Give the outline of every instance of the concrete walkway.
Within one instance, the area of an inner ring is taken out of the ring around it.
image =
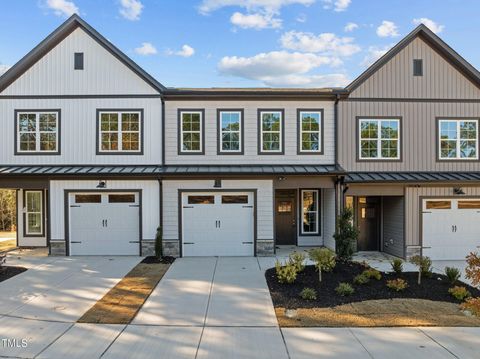
[[[478,347],[480,343],[480,328],[278,328],[272,304],[264,276],[264,269],[272,265],[274,258],[183,258],[175,262],[130,325],[75,324],[75,320],[137,263],[140,259],[131,257],[99,258],[86,257],[82,258],[36,258],[27,262],[31,270],[0,284],[0,357],[45,358],[288,358],[311,358],[316,357],[339,358],[478,358]],[[7,347],[2,339],[17,339],[18,347]],[[21,347],[21,339],[27,339],[27,347]]]

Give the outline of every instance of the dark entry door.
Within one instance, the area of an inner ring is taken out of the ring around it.
[[[275,197],[275,214],[276,236],[276,245],[296,245],[296,234],[297,230],[296,221],[296,190],[277,190]]]
[[[358,247],[358,251],[375,251],[379,250],[380,234],[380,197],[359,197],[357,206],[358,210],[357,216],[359,229]]]

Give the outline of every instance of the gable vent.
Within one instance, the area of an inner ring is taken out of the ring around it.
[[[74,69],[77,70],[83,70],[84,68],[84,53],[75,53],[74,56]]]
[[[414,59],[413,62],[413,75],[416,76],[423,76],[423,60],[421,59]]]

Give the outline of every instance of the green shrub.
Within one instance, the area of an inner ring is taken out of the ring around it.
[[[355,291],[353,287],[349,283],[341,282],[335,289],[336,293],[342,296],[348,296],[352,295]]]
[[[465,287],[461,286],[457,286],[450,288],[448,291],[453,297],[460,301],[462,301],[466,299],[467,298],[471,297],[471,294]]]
[[[397,258],[390,262],[393,272],[395,272],[397,274],[401,274],[403,271],[403,261],[400,259]]]
[[[367,269],[361,274],[364,275],[368,278],[371,279],[381,280],[382,277],[381,272],[378,271],[378,270],[371,268]]]
[[[398,278],[399,279],[389,280],[387,281],[386,286],[390,289],[394,290],[398,292],[405,290],[408,286],[408,284],[404,279]]]
[[[317,298],[316,292],[314,289],[306,287],[306,288],[303,289],[300,294],[301,298],[305,300],[316,300]]]
[[[298,273],[297,268],[294,264],[289,261],[287,262],[283,265],[277,260],[277,261],[275,265],[277,278],[280,283],[291,284],[295,281]]]
[[[156,233],[155,242],[155,256],[159,259],[161,259],[163,257],[162,238],[162,228],[160,225],[157,229]]]
[[[306,256],[304,253],[294,252],[289,256],[290,263],[291,263],[296,266],[298,274],[304,270],[305,266],[304,262],[306,258]]]
[[[338,218],[338,224],[336,232],[333,237],[334,237],[336,244],[336,252],[339,259],[344,260],[350,260],[354,252],[354,244],[357,242],[359,231],[353,224],[353,210],[350,208],[345,208],[342,212]]]
[[[363,285],[369,283],[370,279],[369,277],[365,275],[365,272],[359,275],[355,276],[353,280],[354,284],[361,285]]]
[[[421,282],[421,278],[424,277],[431,277],[432,273],[432,262],[430,258],[426,256],[421,256],[417,255],[410,258],[410,262],[418,267],[418,283],[420,286]]]
[[[333,252],[326,248],[316,248],[308,251],[310,259],[314,262],[317,269],[319,273],[319,281],[322,282],[322,271],[331,272],[335,268],[336,262],[336,257]]]
[[[459,279],[461,275],[459,269],[454,267],[447,267],[449,266],[445,267],[445,274],[447,277],[449,281],[452,285],[456,283]]]

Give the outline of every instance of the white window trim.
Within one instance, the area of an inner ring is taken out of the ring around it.
[[[39,190],[26,190],[25,193],[25,201],[24,205],[25,211],[25,235],[30,236],[43,236],[44,231],[43,226],[44,226],[43,221],[44,217],[43,208],[43,191]],[[40,211],[33,212],[29,212],[28,209],[28,194],[30,193],[39,193],[40,195]],[[29,225],[28,220],[29,214],[40,214],[40,232],[35,232],[31,233],[29,230]]]
[[[34,153],[47,153],[45,154],[54,153],[59,153],[59,135],[58,131],[59,123],[59,111],[18,111],[17,114],[16,128],[17,142],[17,153],[23,154]],[[24,114],[35,114],[36,117],[35,122],[35,131],[20,131],[20,116]],[[55,120],[56,125],[55,127],[55,131],[40,131],[40,115],[45,114],[49,115],[54,114],[56,119]],[[40,138],[42,133],[55,134],[55,150],[41,150],[40,148],[41,142]],[[35,150],[21,150],[21,144],[20,142],[21,134],[36,134]]]
[[[103,110],[98,112],[98,129],[99,133],[98,148],[98,152],[102,154],[103,153],[141,153],[143,144],[142,143],[142,112],[134,110],[116,111],[107,111]],[[138,114],[139,122],[139,131],[122,131],[121,127],[122,121],[122,114]],[[117,114],[118,127],[118,131],[102,131],[101,124],[101,120],[102,114]],[[102,133],[117,133],[118,137],[118,150],[102,150]],[[138,150],[123,150],[123,133],[138,133],[139,143]]]
[[[260,130],[261,134],[260,139],[260,153],[282,153],[283,151],[283,112],[281,111],[260,111]],[[264,131],[263,128],[263,114],[278,114],[280,123],[279,124],[279,131]],[[278,133],[279,135],[279,149],[277,150],[265,150],[263,146],[263,135],[267,133],[275,134]]]
[[[322,129],[323,121],[322,112],[320,111],[301,111],[300,110],[298,122],[299,120],[299,145],[300,143],[299,149],[301,153],[321,153],[323,144],[322,143]],[[308,114],[318,114],[319,116],[319,130],[317,131],[310,131],[312,130],[307,131],[303,130],[302,116],[307,113]],[[318,150],[303,150],[302,140],[303,134],[314,134],[317,133],[318,135]]]
[[[242,151],[242,145],[243,137],[242,128],[243,122],[242,111],[238,111],[220,110],[219,113],[219,135],[220,146],[219,151],[221,153],[241,153]],[[239,130],[237,131],[223,131],[222,124],[222,115],[224,114],[238,114],[239,116]],[[238,150],[224,150],[223,147],[223,133],[237,133],[238,131],[239,137],[239,146]]]
[[[203,112],[201,111],[180,111],[180,124],[179,122],[180,130],[180,153],[203,153],[203,132],[202,134],[203,128]],[[183,114],[199,114],[200,118],[199,131],[184,131],[183,128]],[[185,150],[183,144],[183,134],[186,133],[198,133],[199,135],[200,142],[200,146],[199,150]]]
[[[438,138],[438,159],[442,161],[454,161],[458,160],[463,161],[474,161],[479,159],[479,152],[478,154],[479,148],[479,121],[476,119],[463,119],[439,119],[438,132],[437,136]],[[472,122],[476,123],[476,137],[475,141],[476,147],[476,156],[471,158],[467,157],[461,157],[460,152],[461,143],[462,139],[460,137],[460,122]],[[441,127],[442,123],[448,123],[451,122],[456,122],[457,140],[443,140],[446,141],[456,141],[456,149],[457,157],[442,157],[441,142],[442,144],[441,131]]]
[[[399,118],[371,118],[373,119],[365,118],[360,118],[358,126],[358,155],[360,160],[370,160],[377,161],[375,160],[386,161],[391,161],[400,160],[401,156],[400,152],[401,148],[401,126]],[[381,121],[390,122],[395,121],[398,125],[398,139],[383,139],[381,136]],[[397,140],[397,157],[383,157],[382,155],[381,140]],[[377,157],[363,157],[362,153],[361,140],[377,140]],[[376,122],[378,127],[378,138],[362,138],[361,135],[362,122]]]
[[[301,232],[300,230],[301,235],[319,235],[320,205],[320,194],[319,190],[314,190],[304,189],[306,190],[301,190],[300,202],[301,214],[300,220],[301,226]],[[316,224],[315,222],[316,227],[314,232],[305,232],[304,230],[303,223],[304,215],[305,215],[303,202],[304,200],[304,193],[306,192],[311,192],[316,193],[316,211],[308,211],[316,214]]]

